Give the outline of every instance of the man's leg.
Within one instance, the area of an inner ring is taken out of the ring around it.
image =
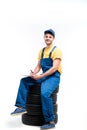
[[[54,123],[53,125],[55,117],[53,111],[53,104],[51,95],[55,89],[59,86],[60,79],[60,75],[59,77],[54,76],[50,76],[50,78],[46,79],[43,83],[42,81],[41,88],[41,94],[42,108],[43,114],[46,122],[49,122],[49,124],[42,126],[40,127],[45,129],[46,128],[54,127],[55,125]],[[50,126],[51,124],[52,122],[52,126]]]
[[[16,108],[14,112],[11,113],[11,115],[20,114],[21,113],[25,113],[26,111],[26,100],[27,94],[29,91],[29,87],[30,87],[35,84],[36,81],[30,77],[25,77],[24,79],[23,77],[20,81],[20,83],[17,96],[15,106],[19,107],[17,108]]]

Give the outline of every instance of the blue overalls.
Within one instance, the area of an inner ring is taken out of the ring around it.
[[[18,92],[16,101],[15,106],[20,106],[25,108],[26,106],[26,98],[27,94],[29,91],[29,87],[33,87],[31,86],[39,83],[41,84],[41,95],[42,109],[43,115],[45,119],[46,123],[47,122],[53,121],[55,117],[53,111],[53,104],[51,95],[55,89],[59,86],[60,78],[60,73],[57,71],[55,72],[51,75],[46,77],[39,80],[34,80],[34,79],[30,77],[26,77],[21,79]],[[45,48],[43,48],[42,52],[42,56],[40,62],[42,69],[43,73],[50,69],[53,65],[53,60],[52,62],[51,55],[52,53],[56,47],[57,46],[54,46],[51,51],[48,58],[44,58],[44,52]]]

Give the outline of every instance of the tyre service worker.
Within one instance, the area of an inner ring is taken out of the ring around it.
[[[29,87],[31,87],[36,84],[40,83],[41,85],[41,97],[42,109],[43,115],[45,119],[46,124],[41,126],[42,129],[49,129],[55,127],[55,125],[54,121],[55,117],[53,111],[53,106],[52,99],[51,95],[55,89],[59,86],[60,80],[60,76],[62,72],[61,62],[62,58],[62,54],[61,50],[57,47],[53,45],[53,42],[55,38],[55,34],[54,30],[50,29],[44,31],[44,40],[46,44],[46,46],[42,49],[40,51],[38,55],[38,62],[34,70],[30,72],[30,76],[22,78],[20,81],[20,83],[16,100],[15,106],[17,106],[17,107],[14,112],[11,113],[11,115],[19,114],[21,113],[25,113],[26,111],[26,100],[27,94],[29,91]],[[43,73],[41,74],[37,74],[42,68]]]

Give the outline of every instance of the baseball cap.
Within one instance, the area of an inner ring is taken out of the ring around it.
[[[55,33],[54,30],[50,29],[46,30],[45,29],[44,34],[46,34],[48,33],[55,37]]]

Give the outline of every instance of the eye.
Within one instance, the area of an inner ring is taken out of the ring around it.
[[[45,36],[45,38],[48,38],[48,36]]]

